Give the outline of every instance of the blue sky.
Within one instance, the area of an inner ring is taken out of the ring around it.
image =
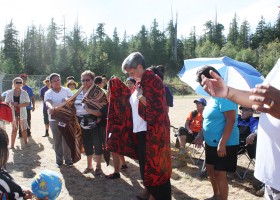
[[[37,27],[40,23],[45,29],[50,23],[52,16],[59,25],[63,24],[64,19],[68,31],[72,30],[73,26],[77,20],[85,35],[89,36],[97,26],[98,23],[105,23],[105,32],[111,37],[114,29],[116,26],[120,37],[122,37],[125,29],[128,35],[136,34],[144,24],[149,29],[155,17],[159,25],[159,29],[163,30],[172,17],[172,10],[174,19],[178,12],[178,36],[188,36],[192,28],[196,25],[196,30],[198,34],[203,34],[203,25],[206,21],[210,20],[214,21],[216,13],[218,22],[224,25],[226,33],[230,23],[236,13],[239,19],[239,26],[245,18],[250,24],[253,31],[260,20],[262,14],[266,21],[274,23],[280,10],[277,6],[280,5],[280,0],[237,0],[233,1],[223,0],[141,0],[137,1],[131,0],[39,0],[0,0],[1,5],[0,20],[0,39],[3,40],[4,27],[12,18],[16,27],[20,32],[22,38],[27,26],[33,24]]]

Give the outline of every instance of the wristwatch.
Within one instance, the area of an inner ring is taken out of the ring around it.
[[[139,100],[143,97],[142,93],[141,95],[137,96],[138,101]]]

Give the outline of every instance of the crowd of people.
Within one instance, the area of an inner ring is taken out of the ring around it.
[[[95,177],[103,174],[101,167],[102,155],[106,156],[109,151],[113,158],[114,172],[104,176],[109,179],[120,179],[120,171],[128,168],[125,160],[125,156],[138,160],[139,166],[139,172],[143,181],[144,189],[136,198],[154,200],[170,200],[172,196],[170,179],[172,170],[171,158],[169,108],[173,106],[173,96],[169,88],[163,84],[164,76],[164,66],[147,67],[143,55],[137,51],[129,55],[123,62],[121,70],[129,76],[124,82],[115,76],[109,79],[105,76],[96,76],[94,72],[87,70],[80,75],[81,83],[80,89],[73,75],[68,77],[63,87],[60,74],[52,73],[43,80],[44,86],[40,91],[40,97],[44,102],[42,114],[44,118],[45,130],[43,137],[49,137],[51,132],[53,137],[56,160],[56,166],[60,168],[64,164],[69,167],[79,160],[81,151],[84,151],[87,158],[87,165],[84,170],[84,174],[92,173]],[[197,71],[197,80],[211,96],[207,102],[204,98],[195,99],[196,110],[189,113],[184,127],[179,128],[178,140],[180,144],[179,154],[185,154],[185,143],[192,143],[200,145],[205,142],[205,155],[206,167],[213,190],[213,196],[208,199],[228,200],[228,191],[227,172],[235,172],[236,170],[240,139],[242,137],[250,157],[256,158],[255,176],[264,183],[265,197],[269,199],[279,199],[280,189],[279,175],[275,171],[280,167],[276,157],[279,152],[279,137],[276,133],[279,128],[279,98],[280,94],[279,85],[274,76],[269,75],[263,85],[259,85],[251,92],[241,91],[227,86],[216,69],[210,66],[205,66]],[[7,161],[8,147],[13,150],[18,129],[24,142],[23,148],[28,148],[28,137],[31,137],[31,113],[35,108],[35,100],[33,90],[27,84],[28,75],[22,74],[12,81],[12,89],[7,92],[4,102],[11,107],[12,124],[11,142],[8,146],[8,136],[2,123],[0,129],[0,162],[1,174],[0,179],[8,184],[9,190],[0,183],[0,195],[9,195],[10,199],[31,198],[32,194],[30,190],[24,190],[16,184],[10,185],[14,181],[4,168]],[[258,118],[253,117],[254,110],[260,112],[260,124]],[[279,68],[274,68],[273,73],[279,73]],[[240,111],[242,115],[238,116],[238,103]],[[95,159],[96,167],[92,166]],[[259,139],[256,145],[256,135]],[[76,136],[71,138],[71,134]]]

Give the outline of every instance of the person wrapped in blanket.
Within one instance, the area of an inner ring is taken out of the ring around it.
[[[44,100],[48,110],[50,127],[53,134],[54,148],[56,156],[56,165],[59,169],[62,165],[65,160],[65,164],[69,167],[73,167],[73,163],[71,155],[71,150],[66,142],[65,138],[64,138],[60,129],[59,130],[59,126],[63,127],[67,126],[65,124],[52,117],[52,116],[55,112],[55,108],[63,102],[73,95],[73,94],[69,88],[63,87],[61,85],[61,79],[60,75],[56,73],[51,73],[50,78],[51,88],[45,93]]]
[[[137,81],[134,91],[129,94],[127,99],[122,103],[127,102],[127,107],[131,106],[132,111],[129,119],[134,123],[127,123],[133,127],[124,127],[128,130],[132,129],[133,133],[130,134],[136,134],[136,142],[135,151],[139,160],[140,174],[147,192],[145,196],[137,196],[138,199],[150,199],[171,200],[171,185],[170,180],[172,168],[171,163],[170,134],[170,123],[166,103],[165,87],[161,79],[150,70],[146,68],[145,60],[142,54],[138,52],[133,52],[123,62],[122,67],[122,71],[132,77]],[[107,128],[108,137],[113,136],[117,130],[113,130],[109,133]],[[109,107],[108,120],[108,128],[113,119],[110,119],[110,109]],[[114,98],[112,94],[110,98]],[[114,105],[109,105],[110,107]]]
[[[89,70],[85,70],[81,75],[81,80],[83,88],[81,92],[78,95],[75,100],[76,115],[80,124],[82,132],[82,138],[83,144],[87,158],[87,166],[83,172],[85,174],[89,173],[93,173],[96,177],[103,173],[101,167],[101,157],[103,153],[103,145],[105,141],[106,131],[106,120],[108,107],[108,103],[106,95],[103,90],[96,85],[94,83],[95,74]],[[94,170],[92,165],[93,155],[95,155],[96,169]],[[93,104],[93,107],[88,106]]]
[[[32,194],[31,190],[27,189],[24,189],[18,184],[15,181],[9,174],[5,169],[5,167],[7,163],[9,155],[8,145],[9,141],[8,136],[5,130],[1,128],[0,129],[0,199],[18,200],[25,199],[30,199],[32,198]]]

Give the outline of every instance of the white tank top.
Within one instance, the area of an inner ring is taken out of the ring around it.
[[[132,109],[133,126],[133,132],[135,133],[145,131],[147,131],[147,122],[140,117],[138,112],[139,100],[137,99],[136,92],[133,92],[133,93],[130,98],[130,102]]]

